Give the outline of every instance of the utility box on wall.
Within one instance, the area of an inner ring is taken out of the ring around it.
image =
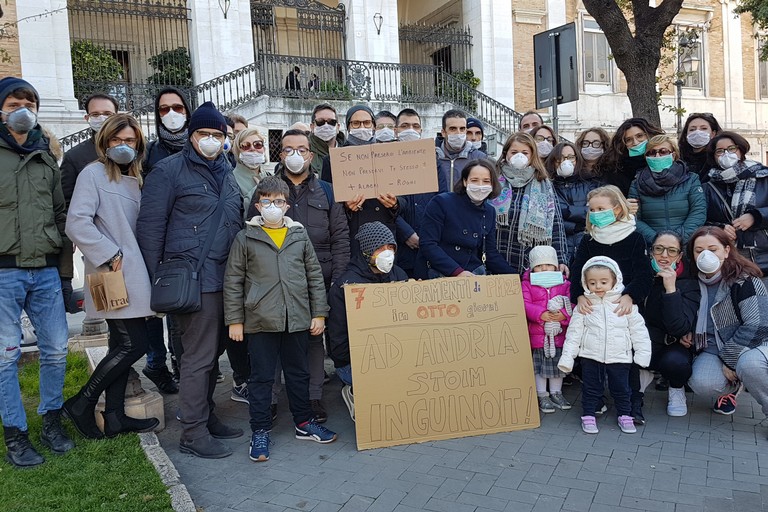
[[[534,55],[535,71],[536,109],[551,108],[553,97],[557,98],[556,104],[562,104],[579,100],[578,83],[578,75],[576,51],[576,32],[575,23],[571,23],[534,35]]]

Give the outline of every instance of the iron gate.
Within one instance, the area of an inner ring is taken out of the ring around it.
[[[471,58],[472,38],[469,27],[463,28],[457,24],[443,25],[421,24],[413,24],[399,26],[400,54],[401,63],[414,64],[427,64],[439,66],[447,73],[463,72],[471,68]]]
[[[168,84],[188,89],[192,84],[191,60],[188,53],[190,12],[184,0],[67,0],[72,51],[75,96],[81,102],[92,93],[105,92],[117,97],[121,110],[132,110],[152,103],[156,92]]]

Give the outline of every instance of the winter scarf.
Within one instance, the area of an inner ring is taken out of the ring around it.
[[[697,352],[703,350],[708,347],[707,338],[707,325],[711,307],[708,300],[708,294],[707,287],[719,283],[722,279],[722,275],[719,270],[713,277],[707,278],[703,273],[699,272],[698,277],[701,296],[697,318],[695,333],[695,348]],[[717,338],[717,333],[715,330],[715,335]]]
[[[734,190],[731,200],[731,209],[735,219],[743,214],[749,209],[755,207],[755,196],[754,192],[756,185],[756,179],[761,178],[768,177],[768,168],[757,162],[745,160],[737,162],[735,165],[727,169],[714,168],[709,171],[710,180],[715,183],[735,184]]]
[[[182,128],[179,132],[173,133],[166,129],[164,125],[160,124],[158,127],[158,136],[165,144],[177,150],[181,150],[189,138],[188,130]]]
[[[544,345],[544,354],[546,358],[553,358],[556,354],[555,337],[562,332],[562,327],[560,322],[548,321],[544,323],[545,338]],[[549,312],[558,312],[562,309],[565,309],[569,315],[572,314],[572,305],[568,296],[558,295],[549,300],[547,304],[547,308]]]
[[[555,196],[554,191],[549,180],[537,181],[534,177],[535,169],[529,166],[521,171],[514,170],[507,164],[503,164],[502,169],[502,175],[499,179],[502,189],[501,194],[491,202],[497,212],[497,223],[504,226],[509,226],[509,211],[512,200],[512,188],[520,188],[525,187],[518,223],[518,239],[522,245],[551,245],[555,210]]]
[[[592,225],[591,236],[599,243],[609,245],[616,243],[624,239],[632,233],[635,229],[636,224],[634,215],[630,215],[627,220],[619,220],[607,226],[600,228]]]
[[[658,197],[666,195],[671,189],[689,179],[690,175],[686,167],[681,161],[673,163],[671,167],[660,172],[653,172],[647,166],[639,172],[636,177],[638,190],[640,194],[648,196]]]

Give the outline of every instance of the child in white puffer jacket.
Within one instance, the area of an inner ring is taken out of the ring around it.
[[[582,371],[582,429],[587,433],[598,433],[594,411],[602,397],[607,375],[609,389],[617,410],[619,428],[626,433],[636,432],[631,412],[629,377],[630,367],[633,361],[641,367],[648,367],[651,355],[651,342],[644,320],[634,304],[630,314],[618,316],[615,311],[623,291],[622,274],[616,262],[609,257],[597,256],[588,260],[582,270],[582,283],[585,295],[592,307],[592,313],[585,315],[576,309],[571,319],[558,367],[565,373],[571,373],[575,357],[581,357]]]

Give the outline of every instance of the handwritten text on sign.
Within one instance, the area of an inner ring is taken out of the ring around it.
[[[539,427],[539,421],[527,327],[523,306],[519,275],[442,278],[428,281],[345,286],[355,399],[356,432],[358,449],[363,449]]]
[[[374,198],[382,194],[405,195],[426,192],[434,192],[438,190],[438,185],[434,139],[422,139],[417,141],[388,143],[334,148],[330,150],[334,195],[336,201],[348,201],[361,194],[366,198]]]

